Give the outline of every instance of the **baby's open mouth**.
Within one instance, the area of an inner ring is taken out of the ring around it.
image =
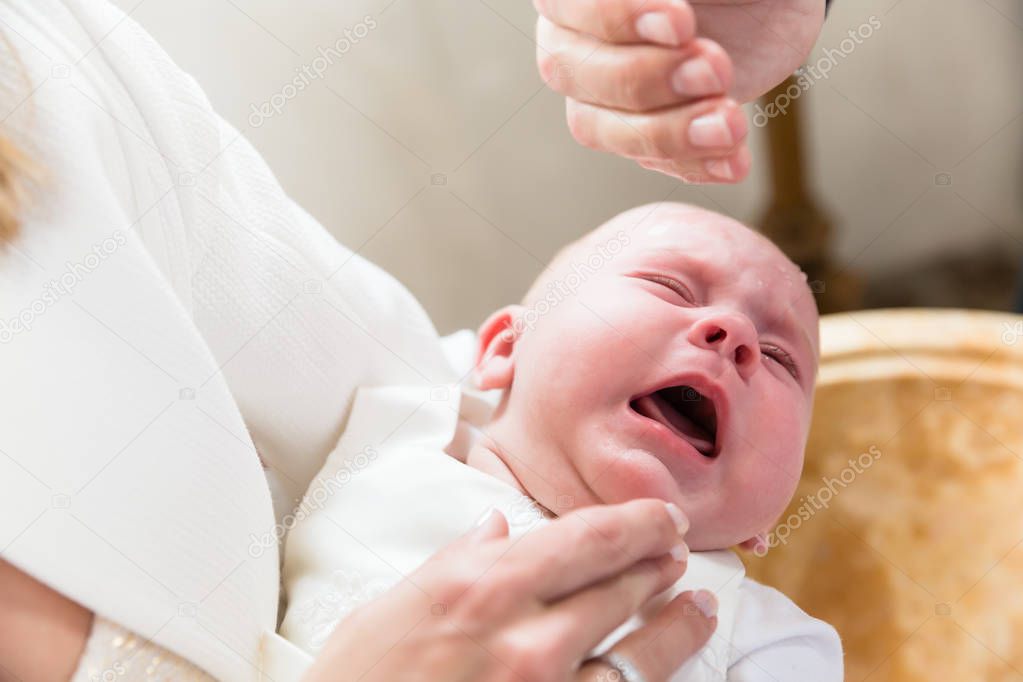
[[[663,389],[633,400],[630,404],[633,409],[643,416],[661,423],[676,435],[690,443],[698,451],[706,457],[714,457],[717,453],[717,415],[713,401],[690,386],[680,385]]]

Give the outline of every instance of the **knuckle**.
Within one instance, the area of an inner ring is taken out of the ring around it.
[[[537,65],[542,79],[551,87],[557,89],[557,83],[555,77],[558,70],[559,62],[553,50],[544,49],[538,46],[537,51]]]
[[[642,52],[635,52],[624,58],[618,67],[620,73],[616,74],[616,80],[626,106],[631,110],[639,112],[652,110],[676,102],[678,97],[673,93],[668,94],[670,79],[667,74],[671,73],[680,61],[679,57],[669,54]]]
[[[451,611],[451,615],[459,624],[461,630],[475,636],[486,632],[499,619],[500,613],[497,605],[480,590],[471,589],[458,599]]]
[[[646,560],[636,565],[629,573],[619,578],[619,585],[623,601],[633,608],[638,608],[647,598],[658,582],[662,579],[661,568],[658,561]]]
[[[484,580],[469,587],[456,602],[456,613],[467,625],[479,628],[499,621],[506,615],[514,612],[524,599],[522,591],[513,584],[503,580]]]
[[[522,637],[513,631],[508,631],[498,635],[493,643],[493,650],[498,658],[511,668],[520,674],[524,674],[527,666],[531,667],[535,665],[533,660],[534,652],[522,641]]]
[[[679,648],[687,650],[697,650],[711,637],[716,626],[716,622],[703,616],[695,605],[688,605],[686,609],[671,623],[663,629],[663,634],[667,641],[672,642]]]
[[[520,611],[533,593],[533,582],[527,571],[520,570],[515,561],[506,556],[494,564],[486,565],[466,576],[459,576],[451,590],[456,591],[452,600],[454,614],[471,629],[482,629],[504,620],[508,615]]]
[[[551,637],[538,637],[533,633],[516,630],[510,630],[500,634],[494,647],[497,656],[502,661],[521,678],[538,682],[545,682],[557,679],[557,663],[560,652],[560,639],[553,642]]]
[[[453,603],[463,600],[467,594],[471,592],[473,587],[473,583],[468,574],[462,571],[458,571],[457,574],[448,576],[438,587],[435,592],[439,600],[445,603]]]
[[[571,136],[582,146],[592,149],[599,149],[595,133],[593,117],[589,110],[570,98],[566,104],[566,120]]]
[[[683,571],[680,563],[669,557],[664,557],[656,561],[656,569],[655,588],[672,584],[680,577]]]
[[[433,562],[416,573],[417,578],[441,601],[447,603],[455,603],[478,586],[485,569],[475,557],[460,556],[457,560]]]
[[[620,68],[614,77],[615,89],[621,106],[627,110],[638,111],[643,111],[646,107],[648,89],[643,78],[636,76],[641,72],[638,65],[631,68]]]
[[[571,94],[571,84],[574,74],[573,62],[570,48],[562,43],[558,43],[542,51],[543,55],[537,55],[540,63],[540,71],[549,87],[563,94]]]
[[[595,16],[598,18],[597,27],[600,32],[600,38],[612,38],[622,29],[620,17],[621,0],[593,0]]]
[[[675,156],[678,145],[677,134],[673,126],[665,125],[661,119],[655,116],[650,116],[641,121],[638,128],[649,151],[649,156],[662,159],[671,159]]]
[[[581,542],[612,551],[616,551],[626,543],[629,535],[626,522],[618,516],[602,514],[581,524],[583,536],[580,538]]]

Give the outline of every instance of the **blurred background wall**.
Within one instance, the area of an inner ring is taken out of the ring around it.
[[[695,202],[755,225],[770,201],[763,129],[753,128],[753,176],[738,187],[688,187],[622,160],[580,148],[566,132],[561,98],[543,88],[534,67],[533,10],[528,0],[297,0],[114,0],[152,33],[205,90],[216,108],[261,150],[287,190],[339,239],[399,277],[421,299],[442,331],[477,325],[492,308],[516,300],[559,246],[629,206],[664,199]],[[1016,268],[1023,255],[1023,92],[1019,77],[1023,56],[1023,2],[1008,0],[836,0],[810,64],[832,64],[800,97],[809,175],[819,202],[834,222],[836,265],[863,276],[868,291],[865,305],[903,303],[1001,308],[1011,305]],[[874,29],[850,48],[848,33],[866,24]]]

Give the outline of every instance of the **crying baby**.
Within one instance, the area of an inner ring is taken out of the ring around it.
[[[818,313],[804,274],[770,241],[728,217],[686,204],[655,204],[625,212],[561,251],[521,302],[494,312],[479,329],[473,375],[475,388],[497,397],[491,407],[473,390],[453,386],[438,398],[436,388],[377,387],[361,389],[344,435],[317,479],[332,477],[372,444],[373,460],[290,532],[285,550],[284,579],[288,603],[280,634],[314,654],[341,617],[391,586],[469,528],[487,509],[496,508],[508,515],[512,535],[528,533],[553,516],[581,507],[653,497],[677,504],[691,521],[685,542],[692,551],[684,578],[646,606],[646,614],[683,590],[708,589],[718,597],[718,626],[710,644],[676,673],[672,680],[827,681],[842,679],[842,648],[832,627],[805,614],[781,593],[750,580],[731,547],[759,543],[791,500],[800,477],[809,427],[818,353]],[[598,652],[640,625],[641,614],[609,636]]]

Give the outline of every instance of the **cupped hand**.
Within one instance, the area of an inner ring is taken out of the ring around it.
[[[605,662],[588,659],[588,652],[653,596],[667,588],[683,574],[686,554],[682,538],[688,524],[678,510],[660,501],[644,500],[579,510],[515,540],[509,540],[507,522],[497,511],[471,532],[436,555],[402,583],[342,621],[305,677],[306,682],[353,680],[528,680],[540,682],[592,682],[614,673]],[[618,643],[613,650],[631,661],[650,682],[664,681],[707,642],[716,624],[712,595],[684,593],[666,606],[655,619]]]
[[[740,104],[758,97],[792,73],[805,58],[820,32],[825,0],[533,0],[540,15],[537,27],[537,60],[542,78],[552,89],[566,96],[568,126],[575,139],[585,146],[631,158],[643,166],[691,182],[735,183],[747,176],[752,162],[746,142],[748,126]]]

